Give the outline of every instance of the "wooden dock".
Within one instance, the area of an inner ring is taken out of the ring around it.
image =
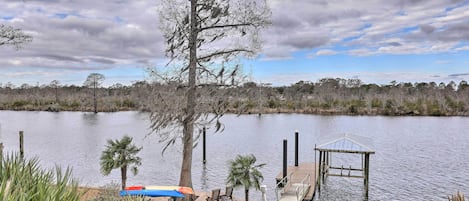
[[[297,186],[301,186],[302,182],[304,182],[305,178],[309,178],[309,180],[305,182],[309,184],[306,188],[307,192],[303,200],[313,200],[315,192],[316,187],[316,183],[319,173],[318,169],[318,165],[314,163],[303,163],[296,167],[294,166],[289,166],[287,169],[287,176],[289,180],[290,185],[287,185],[281,194],[283,195],[278,200],[285,201],[290,201],[297,200],[296,193]],[[278,182],[282,180],[282,171],[276,177],[276,181]],[[309,177],[308,176],[309,173]]]

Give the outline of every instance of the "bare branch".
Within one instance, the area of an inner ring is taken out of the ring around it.
[[[199,29],[199,33],[200,32],[207,30],[213,29],[228,28],[237,28],[241,27],[256,26],[256,24],[252,23],[238,23],[240,24],[235,24],[219,25],[215,25],[207,27],[202,27],[204,28]]]
[[[208,59],[219,56],[232,54],[236,53],[245,52],[250,53],[254,53],[253,51],[245,49],[234,49],[230,50],[224,50],[216,52],[213,53],[208,55],[204,56],[198,58],[199,61],[206,61]]]

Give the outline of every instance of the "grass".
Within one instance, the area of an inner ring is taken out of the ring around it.
[[[457,193],[450,196],[448,196],[448,201],[465,201],[464,195],[458,191]]]

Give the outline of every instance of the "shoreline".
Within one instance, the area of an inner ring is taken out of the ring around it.
[[[333,116],[337,115],[348,116],[375,116],[398,117],[469,117],[469,112],[461,112],[457,114],[420,114],[419,112],[411,111],[413,112],[399,113],[389,114],[384,112],[372,111],[347,112],[339,110],[335,110],[313,109],[310,108],[306,109],[290,109],[278,108],[272,109],[271,108],[263,110],[261,114],[295,114],[316,115]],[[35,108],[36,109],[28,109],[0,108],[0,111],[31,112],[53,112],[51,113],[60,112],[74,112],[93,113],[93,110],[77,110],[79,109],[71,110],[55,110]],[[130,112],[150,112],[135,109],[127,108],[116,110],[110,110],[102,109],[98,110],[98,113]],[[239,113],[232,109],[226,112],[225,114],[250,115],[259,115],[258,110],[250,110],[243,112]]]

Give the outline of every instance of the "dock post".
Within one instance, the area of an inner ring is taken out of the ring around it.
[[[203,138],[203,164],[206,164],[206,128],[204,125],[203,130],[203,134],[202,132]]]
[[[3,143],[0,143],[0,160],[3,158]],[[0,162],[1,162],[2,161],[0,161]]]
[[[299,143],[299,134],[297,130],[295,132],[295,167],[298,167],[298,155],[299,153],[298,154],[299,150],[298,151]]]
[[[283,142],[283,168],[282,175],[284,179],[287,175],[287,139],[284,139]]]
[[[320,197],[321,188],[322,172],[323,168],[322,170],[322,151],[319,151],[319,168],[318,183],[318,187],[319,195]]]
[[[365,176],[364,180],[365,186],[365,200],[368,200],[369,190],[369,155],[371,154],[367,153],[365,155]]]
[[[20,149],[20,158],[23,159],[24,157],[24,134],[23,136],[24,132],[23,131],[19,131],[19,141],[20,145],[19,143]]]
[[[323,159],[322,164],[322,169],[323,167],[322,174],[322,181],[324,185],[326,182],[328,171],[328,166],[327,161],[328,153],[330,152],[325,151],[323,152],[322,161]]]

